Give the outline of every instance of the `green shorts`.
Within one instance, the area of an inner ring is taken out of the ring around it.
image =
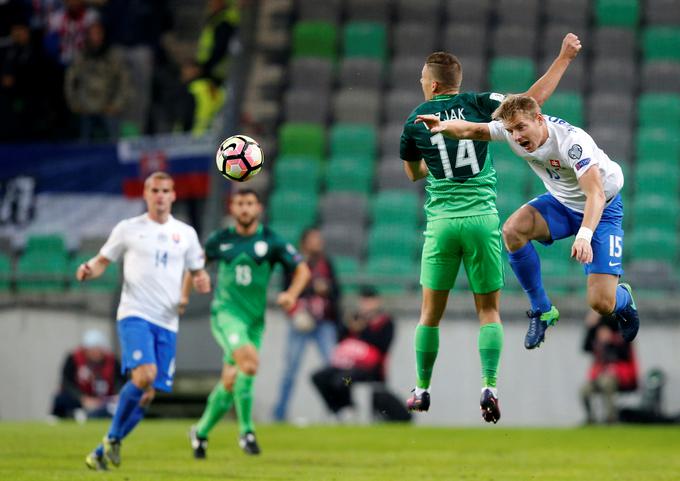
[[[420,282],[422,286],[436,290],[448,290],[453,289],[462,259],[472,292],[479,294],[489,293],[502,288],[504,284],[500,224],[499,216],[495,214],[434,220],[427,223],[422,256]]]
[[[213,308],[211,314],[211,329],[213,336],[224,352],[223,362],[234,365],[233,352],[238,349],[246,345],[252,345],[259,351],[264,330],[264,322],[245,322],[226,310],[217,310]]]

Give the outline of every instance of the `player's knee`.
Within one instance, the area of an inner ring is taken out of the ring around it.
[[[138,367],[133,370],[132,375],[132,380],[135,385],[141,389],[147,389],[152,386],[157,374],[156,366],[152,365],[144,365]]]
[[[243,373],[247,375],[252,376],[256,375],[259,365],[257,358],[249,358],[243,362],[240,368]]]
[[[504,223],[502,229],[502,235],[504,242],[508,248],[512,251],[515,247],[519,248],[523,242],[524,239],[521,233],[517,223],[511,219],[510,219]]]
[[[606,297],[602,296],[595,297],[589,298],[589,304],[592,309],[601,315],[605,316],[610,314],[613,312],[615,305],[615,299],[610,299]]]

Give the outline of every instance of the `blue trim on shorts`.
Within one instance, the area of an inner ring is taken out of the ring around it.
[[[623,246],[624,231],[622,226],[624,213],[622,199],[618,193],[604,210],[600,221],[593,234],[591,245],[593,249],[593,262],[584,266],[585,275],[594,273],[609,274],[619,276],[623,275]],[[551,239],[547,241],[537,241],[547,246],[558,240],[573,236],[579,231],[584,215],[567,207],[560,202],[550,193],[545,193],[532,200],[527,204],[535,208],[545,220],[550,231]]]
[[[153,384],[153,388],[167,392],[171,392],[174,380],[176,344],[177,333],[154,324],[140,317],[130,316],[119,320],[117,324],[121,350],[121,368],[123,373],[145,364],[154,364],[157,368],[157,374]]]

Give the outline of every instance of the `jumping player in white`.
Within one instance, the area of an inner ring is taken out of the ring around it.
[[[188,270],[195,290],[207,294],[210,290],[210,277],[204,269],[204,255],[195,230],[190,226],[173,218],[170,214],[175,195],[173,179],[166,173],[156,171],[146,179],[143,191],[148,213],[119,222],[98,255],[81,265],[76,272],[76,278],[81,281],[99,277],[110,263],[124,259],[124,284],[117,315],[123,371],[131,371],[131,378],[120,391],[118,405],[108,433],[98,447],[86,457],[86,465],[92,470],[106,470],[109,462],[119,467],[121,441],[141,420],[157,389],[171,392],[175,367],[175,352],[179,313],[186,307],[181,297],[183,280]]]
[[[622,274],[623,234],[623,205],[619,193],[624,183],[622,169],[604,153],[587,133],[561,119],[542,114],[539,106],[533,98],[521,95],[512,95],[507,97],[493,114],[494,122],[476,123],[459,120],[441,121],[434,115],[417,116],[416,123],[421,122],[431,131],[460,139],[506,141],[515,154],[523,158],[543,181],[547,192],[522,206],[508,218],[503,227],[503,239],[509,254],[511,267],[530,300],[532,309],[527,313],[530,319],[524,347],[532,350],[544,341],[545,331],[559,319],[559,312],[552,304],[543,288],[538,254],[530,241],[535,240],[545,245],[576,235],[570,255],[583,264],[587,277],[587,297],[590,307],[602,315],[616,315],[623,337],[628,343],[634,339],[639,328],[639,317],[630,286],[618,281]]]

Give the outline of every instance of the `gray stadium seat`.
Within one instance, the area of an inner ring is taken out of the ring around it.
[[[306,90],[297,89],[287,91],[284,97],[284,114],[287,122],[294,122],[315,123],[326,124],[329,114],[329,107],[328,96],[320,96]]]
[[[585,58],[580,56],[571,62],[566,72],[562,78],[556,90],[559,92],[582,92],[586,86],[585,63]],[[549,67],[555,58],[557,53],[549,55],[546,55],[541,63],[541,69],[538,75],[542,75]]]
[[[314,20],[327,21],[333,23],[338,23],[341,12],[341,0],[324,0],[323,2],[316,0],[298,0],[298,20]]]
[[[604,125],[619,126],[629,129],[633,124],[635,112],[635,104],[632,97],[605,92],[592,92],[587,107],[587,117],[589,126],[600,126]]]
[[[381,156],[385,157],[400,158],[399,150],[400,148],[400,140],[406,118],[405,120],[391,122],[380,129],[380,147]]]
[[[571,32],[577,35],[584,46],[589,45],[589,39],[587,27],[575,28],[563,23],[557,24],[553,23],[546,26],[541,37],[541,41],[539,43],[539,50],[543,56],[545,56],[553,58],[557,56],[560,51],[563,39],[566,34]]]
[[[545,12],[547,23],[551,23],[564,24],[568,26],[572,29],[582,29],[587,28],[590,16],[590,0],[546,0],[544,4]]]
[[[484,91],[487,87],[486,63],[485,59],[478,57],[459,57],[463,70],[463,76],[461,88],[461,91]]]
[[[328,59],[305,57],[291,59],[289,70],[289,76],[291,88],[311,90],[320,94],[318,95],[327,95],[330,91],[333,85],[334,75],[332,62]]]
[[[342,224],[323,224],[321,228],[321,232],[325,242],[325,247],[328,253],[333,256],[348,256],[360,258],[364,253],[365,240],[366,234],[365,229],[362,225],[350,224],[352,225]]]
[[[420,57],[395,57],[392,61],[390,67],[389,85],[393,88],[406,90],[413,89],[420,89],[420,82],[421,74],[425,59]]]
[[[323,224],[341,224],[357,226],[364,226],[368,210],[367,199],[364,197],[355,193],[337,193],[333,192],[325,194],[320,202],[320,211]]]
[[[635,64],[632,60],[628,60],[613,58],[602,58],[591,63],[591,71],[590,75],[591,81],[591,89],[601,91],[607,90],[627,95],[632,94],[636,86],[638,75]]]
[[[343,59],[340,69],[339,79],[341,88],[364,88],[374,90],[382,89],[383,73],[383,63],[375,59],[354,57]]]
[[[440,18],[442,11],[442,0],[421,0],[417,1],[409,0],[399,0],[396,2],[397,18],[401,21],[411,21],[432,22],[432,20]]]
[[[380,103],[382,96],[380,90],[356,89],[342,89],[335,95],[333,103],[333,113],[335,122],[376,124],[380,121],[381,107]]]
[[[491,5],[491,0],[445,0],[447,22],[463,23],[468,24],[481,24],[485,26],[487,24]]]
[[[387,123],[394,123],[405,122],[410,113],[425,100],[422,93],[415,89],[403,90],[395,90],[390,91],[385,98],[385,102],[384,117]]]
[[[600,58],[604,59],[613,57],[627,59],[634,59],[637,49],[637,44],[634,30],[626,28],[606,27],[601,27],[594,30],[594,34],[592,37],[592,49],[596,58]]]
[[[495,10],[500,24],[503,25],[511,25],[522,26],[526,28],[533,28],[537,25],[539,17],[539,0],[498,0]]]
[[[492,48],[494,56],[517,57],[534,57],[537,37],[536,30],[532,25],[525,25],[521,26],[514,24],[501,26],[493,32]]]
[[[436,43],[439,36],[438,29],[430,23],[423,23],[408,21],[396,24],[392,30],[392,48],[395,56],[413,56],[425,58],[439,47]]]
[[[631,129],[628,129],[607,125],[601,126],[593,126],[589,127],[588,132],[600,148],[604,150],[610,158],[616,161],[630,162],[632,158],[632,139],[633,137]]]
[[[384,0],[346,0],[345,5],[346,13],[349,20],[358,21],[369,21],[385,23],[389,20],[391,3]]]
[[[645,17],[648,24],[653,25],[663,25],[676,26],[680,24],[680,2],[677,0],[646,0],[644,4]]]
[[[445,27],[443,49],[458,56],[469,56],[474,57],[481,56],[485,56],[488,42],[488,38],[486,26],[482,27],[472,24],[451,23]]]
[[[680,92],[680,63],[675,62],[657,61],[645,63],[642,68],[641,89],[646,92]]]
[[[389,157],[383,157],[378,164],[378,170],[377,177],[379,190],[398,189],[405,189],[419,193],[423,191],[425,182],[421,181],[414,182],[408,179],[404,170],[403,161],[399,159],[399,155],[395,157],[391,156]]]

